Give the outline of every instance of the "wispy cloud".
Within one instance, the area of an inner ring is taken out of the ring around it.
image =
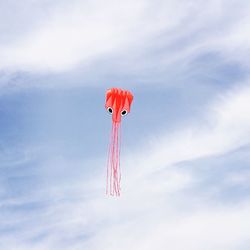
[[[211,1],[204,6],[204,1],[176,1],[159,1],[153,4],[148,1],[141,0],[136,2],[127,1],[123,3],[109,0],[104,3],[99,1],[87,2],[75,1],[70,4],[65,2],[51,5],[45,3],[43,8],[47,7],[47,17],[43,14],[34,26],[27,21],[26,25],[33,27],[26,32],[20,33],[6,44],[2,43],[0,47],[1,62],[0,67],[5,70],[14,70],[56,72],[67,71],[73,69],[81,64],[88,65],[98,60],[106,58],[116,54],[135,54],[137,58],[143,55],[142,65],[145,69],[155,61],[147,62],[145,52],[156,46],[164,55],[163,59],[157,58],[157,64],[160,68],[175,64],[184,66],[193,58],[200,54],[215,50],[232,60],[236,60],[249,66],[245,51],[249,50],[249,33],[247,27],[249,20],[247,13],[250,6],[246,1],[239,2],[233,1]],[[127,55],[121,59],[127,61]]]
[[[143,168],[145,172],[145,166],[149,167],[148,171],[154,171],[165,167],[170,164],[174,164],[178,162],[192,160],[213,155],[220,155],[234,150],[250,143],[250,117],[247,115],[250,104],[250,88],[248,83],[240,85],[237,85],[227,92],[223,94],[219,94],[204,110],[203,114],[198,120],[194,120],[188,125],[187,123],[182,129],[169,133],[156,135],[156,132],[153,137],[148,136],[148,142],[145,147],[144,151],[140,153],[141,147],[136,157],[133,156],[131,162],[136,158],[138,159],[132,168],[140,169]]]
[[[118,47],[123,45],[135,33],[134,29],[140,19],[145,6],[145,2],[139,1],[133,5],[129,2],[120,3],[112,1],[108,1],[104,4],[99,1],[89,2],[75,1],[71,4],[67,3],[61,4],[53,9],[53,13],[42,21],[38,23],[34,29],[23,36],[18,37],[15,41],[1,47],[1,55],[4,59],[1,63],[1,68],[12,68],[22,70],[46,70],[59,71],[69,69],[80,63],[84,63],[112,50],[117,50]],[[97,4],[100,7],[96,8]]]

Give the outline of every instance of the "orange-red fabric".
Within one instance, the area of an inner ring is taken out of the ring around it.
[[[126,90],[124,90],[117,88],[112,88],[106,91],[106,100],[105,107],[106,109],[110,107],[113,110],[112,117],[113,122],[115,122],[119,123],[121,120],[121,112],[124,110],[126,110],[128,114],[130,111],[130,107],[133,100],[133,96],[131,92]]]

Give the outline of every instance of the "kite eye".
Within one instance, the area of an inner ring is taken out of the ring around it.
[[[128,113],[127,110],[122,110],[121,115],[124,116]]]
[[[110,107],[108,107],[107,110],[111,115],[113,113],[113,109]]]

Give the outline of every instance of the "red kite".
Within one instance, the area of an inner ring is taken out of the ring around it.
[[[116,88],[112,88],[107,90],[106,95],[106,100],[105,107],[108,112],[112,115],[112,128],[109,149],[107,167],[106,193],[107,194],[119,196],[120,194],[120,183],[121,179],[120,162],[120,148],[121,134],[120,130],[121,118],[126,115],[130,112],[130,107],[133,100],[133,96],[131,92],[124,90]]]

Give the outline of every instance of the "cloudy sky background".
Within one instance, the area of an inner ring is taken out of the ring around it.
[[[250,2],[245,0],[177,1],[171,0],[83,1],[11,0],[0,2],[0,212],[0,248],[6,250],[83,250],[167,249],[176,250],[248,250],[250,246],[250,66],[249,60],[250,44]],[[122,196],[118,198],[105,196],[107,150],[111,123],[110,116],[104,111],[104,96],[106,89],[114,86],[131,90],[135,97],[131,113],[122,120],[122,149],[121,156],[122,178]]]

